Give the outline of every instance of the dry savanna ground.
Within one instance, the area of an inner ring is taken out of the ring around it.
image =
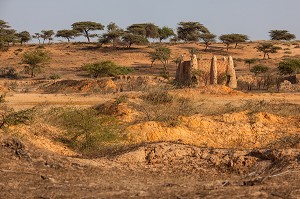
[[[0,198],[300,198],[300,90],[251,90],[231,89],[223,85],[213,86],[200,86],[188,88],[178,88],[171,83],[176,69],[175,63],[171,62],[168,69],[172,77],[168,80],[160,76],[162,65],[157,62],[152,68],[148,53],[153,51],[153,44],[146,46],[135,46],[131,49],[118,48],[82,43],[63,43],[40,46],[36,45],[12,46],[9,50],[0,54],[0,67],[14,66],[20,74],[18,79],[1,78],[0,180]],[[271,54],[271,59],[262,59],[263,55],[254,48],[259,42],[251,42],[238,45],[237,49],[230,48],[228,53],[223,44],[214,44],[205,52],[203,44],[167,44],[172,51],[172,61],[183,54],[189,59],[191,49],[200,49],[200,59],[209,59],[215,54],[219,59],[230,54],[235,59],[237,76],[250,75],[249,66],[243,62],[247,58],[259,58],[258,63],[268,65],[275,73],[277,65],[283,58],[300,56],[300,43],[278,43],[282,50],[275,54]],[[134,72],[127,76],[92,79],[81,68],[83,64],[110,59],[120,65],[135,68]],[[37,48],[48,50],[52,59],[50,64],[43,73],[33,79],[22,73],[21,56],[28,50]],[[60,79],[50,80],[52,74],[58,74]]]

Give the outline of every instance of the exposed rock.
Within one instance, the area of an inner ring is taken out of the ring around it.
[[[286,80],[284,80],[280,85],[280,90],[285,91],[291,91],[293,86],[292,85],[290,81]]]

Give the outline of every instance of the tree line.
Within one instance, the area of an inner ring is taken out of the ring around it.
[[[0,47],[4,48],[4,47],[8,48],[10,44],[20,43],[22,44],[27,42],[34,38],[38,40],[39,44],[47,42],[49,43],[56,37],[65,39],[69,42],[79,36],[84,36],[87,40],[87,42],[91,42],[91,38],[98,38],[98,42],[101,44],[112,44],[114,48],[120,45],[126,45],[129,49],[134,44],[145,44],[149,42],[149,39],[158,40],[161,42],[168,39],[172,42],[197,42],[202,41],[205,45],[205,51],[214,42],[217,40],[217,36],[209,31],[204,25],[198,22],[179,22],[176,32],[171,28],[166,26],[160,27],[152,23],[145,23],[133,24],[124,29],[120,28],[117,24],[113,23],[108,24],[105,28],[103,24],[91,21],[82,21],[73,23],[70,29],[57,30],[56,34],[53,30],[43,30],[40,32],[32,35],[27,31],[18,32],[10,27],[8,23],[0,19]],[[230,45],[234,45],[237,49],[238,44],[249,40],[248,35],[233,33],[231,34],[223,34],[218,37],[219,40],[225,44],[228,51]],[[269,32],[271,40],[280,40],[289,41],[295,39],[295,35],[286,30],[272,30]],[[106,28],[107,31],[102,34],[97,34],[96,31],[101,31]]]

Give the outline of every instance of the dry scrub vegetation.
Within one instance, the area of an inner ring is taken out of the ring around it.
[[[0,157],[0,175],[6,185],[0,182],[0,190],[6,198],[24,196],[74,198],[75,191],[78,197],[118,198],[123,197],[148,198],[159,197],[166,192],[168,197],[188,198],[227,195],[234,192],[234,197],[260,197],[277,195],[298,198],[299,185],[300,112],[299,83],[283,81],[286,76],[278,75],[277,66],[284,56],[297,57],[300,51],[289,43],[292,54],[286,54],[287,50],[274,54],[270,60],[259,59],[255,64],[271,66],[266,73],[260,74],[264,67],[253,67],[252,75],[247,60],[260,55],[254,49],[257,43],[239,44],[237,49],[228,49],[235,58],[239,89],[234,90],[222,85],[201,85],[184,88],[176,86],[173,81],[176,65],[171,59],[167,68],[169,77],[162,75],[162,64],[154,62],[152,68],[148,54],[153,51],[152,46],[138,46],[129,50],[121,48],[112,49],[106,46],[99,47],[94,44],[73,43],[69,44],[56,44],[41,46],[27,45],[18,51],[19,46],[13,46],[0,55],[1,63],[6,66],[1,72],[0,121]],[[32,78],[21,72],[22,67],[18,68],[11,67],[19,64],[23,51],[45,48],[50,54],[52,60],[41,75]],[[204,48],[202,44],[169,44],[174,60],[183,53],[188,58],[190,50]],[[202,60],[209,60],[212,53],[222,56],[227,55],[222,44],[215,44],[200,55]],[[27,190],[23,195],[18,193],[18,189]],[[285,184],[284,188],[278,188],[284,180]],[[95,194],[95,189],[103,192]],[[20,179],[20,183],[11,179]],[[287,43],[277,45],[284,47]],[[26,187],[33,187],[28,191]]]
[[[46,132],[44,136],[50,138],[51,142],[57,142],[67,146],[78,154],[91,157],[108,156],[142,144],[162,141],[175,142],[202,147],[227,148],[274,148],[299,147],[299,127],[300,105],[283,100],[270,99],[266,100],[254,99],[248,99],[226,102],[214,101],[208,98],[197,89],[182,89],[175,92],[165,87],[156,87],[145,92],[124,94],[100,104],[88,108],[78,107],[50,107],[45,105],[19,111],[8,110],[4,104],[2,108],[2,125],[6,132],[13,132],[16,136],[18,131],[23,131],[26,126],[34,126],[36,132],[40,130],[36,128],[56,129],[55,135],[52,135],[53,131]],[[216,86],[214,90],[222,90],[223,86]],[[195,97],[188,97],[190,92]],[[13,126],[12,131],[9,126]]]

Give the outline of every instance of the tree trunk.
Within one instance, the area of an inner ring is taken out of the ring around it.
[[[70,38],[67,37],[68,43],[70,42]]]
[[[208,43],[204,44],[206,45],[204,51],[206,51],[208,47]]]
[[[167,63],[163,63],[164,71],[164,75],[167,75],[167,65],[166,67]]]
[[[227,53],[229,49],[229,44],[227,44]]]
[[[88,41],[89,44],[90,42],[90,38],[88,33],[89,32],[85,30],[85,34]]]
[[[238,45],[238,43],[236,43],[235,48],[236,49]]]

